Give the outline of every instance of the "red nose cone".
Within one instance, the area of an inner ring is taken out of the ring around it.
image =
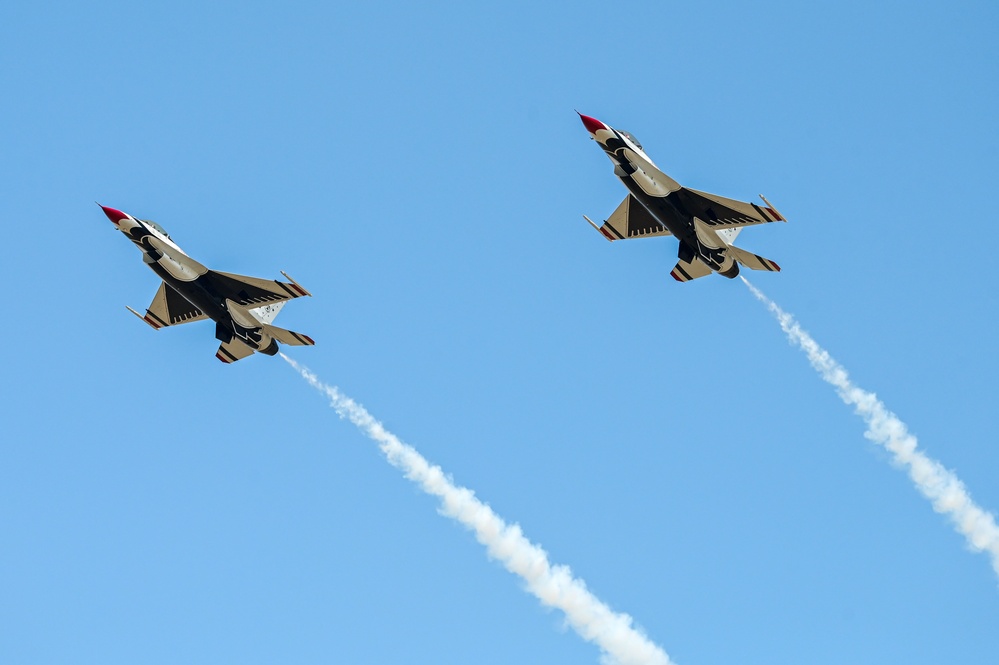
[[[128,218],[128,215],[120,211],[113,208],[107,207],[102,205],[100,206],[106,215],[111,221],[117,225],[120,220]]]
[[[594,118],[585,115],[579,114],[582,121],[587,130],[592,134],[596,133],[599,130],[603,130],[607,129],[605,124]]]

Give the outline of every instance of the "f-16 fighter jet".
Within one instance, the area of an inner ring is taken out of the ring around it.
[[[180,249],[163,228],[151,221],[138,219],[116,209],[101,206],[104,212],[120,231],[143,252],[143,261],[163,280],[145,315],[141,315],[130,307],[126,308],[154,329],[208,319],[215,321],[215,335],[221,344],[215,356],[223,363],[233,363],[256,352],[274,356],[278,351],[278,342],[290,345],[315,345],[309,336],[270,325],[287,300],[312,295],[286,274],[282,272],[289,282],[261,279],[209,270]]]
[[[754,270],[781,271],[775,262],[734,246],[733,242],[743,227],[785,220],[761,194],[764,206],[730,199],[683,187],[659,169],[646,154],[638,140],[626,131],[617,130],[594,118],[580,114],[583,124],[614,164],[614,172],[629,190],[629,194],[607,220],[600,227],[584,215],[585,219],[610,241],[624,239],[674,235],[679,241],[678,262],[670,274],[678,281],[685,282],[716,272],[731,279],[738,276],[740,264]]]

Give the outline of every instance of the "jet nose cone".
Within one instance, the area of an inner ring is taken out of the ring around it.
[[[596,119],[579,113],[582,122],[588,131],[592,134],[596,133],[598,130],[607,129],[607,125]]]
[[[108,207],[98,204],[102,209],[111,222],[117,225],[123,219],[127,219],[128,215],[116,209]]]

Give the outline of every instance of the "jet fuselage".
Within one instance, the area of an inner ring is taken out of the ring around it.
[[[699,231],[695,222],[695,215],[684,205],[683,198],[684,190],[681,185],[660,170],[645,153],[640,143],[627,132],[617,130],[594,118],[580,114],[583,124],[614,165],[614,173],[639,203],[666,229],[680,241],[679,258],[684,261],[691,261],[696,256],[712,269],[726,277],[733,278],[739,274],[739,265],[727,251],[727,243],[718,238],[711,230]]]
[[[203,278],[209,272],[207,268],[181,250],[164,231],[152,222],[138,219],[115,209],[101,206],[107,216],[126,237],[142,251],[144,263],[164,282],[206,316],[216,323],[216,338],[223,343],[237,338],[255,351],[274,356],[278,350],[278,344],[249,312],[237,305],[213,288],[213,280]],[[149,312],[142,318],[155,328],[170,325],[168,321],[157,320],[154,313]]]

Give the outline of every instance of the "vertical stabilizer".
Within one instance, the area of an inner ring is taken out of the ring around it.
[[[251,309],[249,311],[252,316],[264,324],[272,323],[287,301],[280,301]]]

